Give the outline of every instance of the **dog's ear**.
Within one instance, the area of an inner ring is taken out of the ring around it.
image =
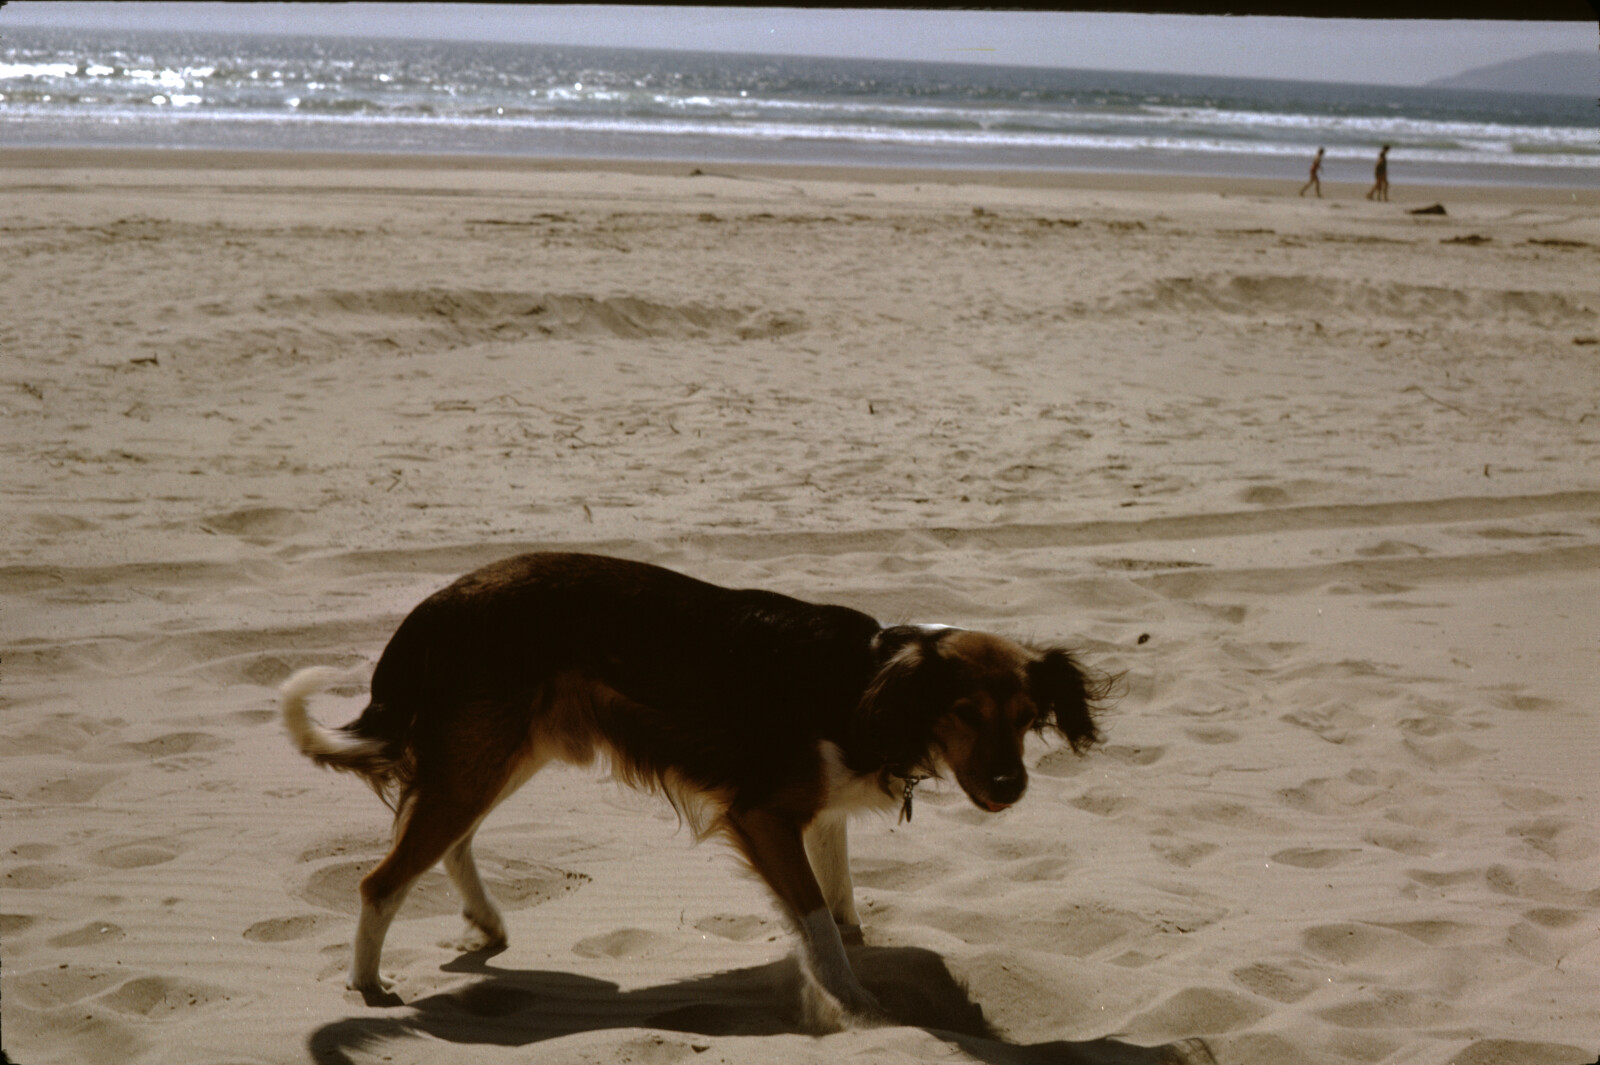
[[[872,640],[872,650],[880,667],[887,664],[908,647],[921,647],[932,631],[917,625],[896,625],[881,629]]]
[[[873,644],[879,668],[862,696],[857,718],[857,738],[874,761],[898,773],[931,772],[926,763],[934,723],[953,703],[953,668],[937,653],[938,634],[915,626],[895,626],[881,630]]]
[[[1029,695],[1039,710],[1039,725],[1052,721],[1075,751],[1082,751],[1098,743],[1101,738],[1094,716],[1115,683],[1115,678],[1093,673],[1085,669],[1065,650],[1051,649],[1027,666],[1027,684]]]

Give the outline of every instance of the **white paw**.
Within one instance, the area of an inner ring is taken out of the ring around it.
[[[873,995],[858,985],[848,990],[841,988],[838,993],[824,988],[816,981],[807,979],[801,990],[801,1007],[803,1027],[818,1033],[892,1026],[899,1024],[883,1008]]]
[[[448,940],[440,945],[463,953],[469,953],[504,948],[508,941],[504,927],[485,927],[469,919],[467,925],[461,934],[452,940]]]
[[[346,989],[364,994],[375,994],[380,995],[392,993],[394,986],[394,982],[383,978],[378,973],[366,974],[359,974],[353,971],[348,976],[346,982]]]

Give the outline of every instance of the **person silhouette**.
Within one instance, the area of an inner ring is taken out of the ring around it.
[[[1298,195],[1303,196],[1307,188],[1315,188],[1316,196],[1321,199],[1320,178],[1320,172],[1325,151],[1324,147],[1319,147],[1310,167],[1309,179],[1300,189]]]
[[[1384,144],[1381,149],[1375,167],[1375,183],[1365,196],[1368,200],[1388,201],[1389,182],[1387,176],[1387,154],[1390,149],[1390,145]]]

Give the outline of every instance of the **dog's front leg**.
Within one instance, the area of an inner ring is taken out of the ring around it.
[[[726,817],[736,841],[755,870],[763,877],[793,919],[803,940],[803,961],[807,972],[816,984],[857,1020],[873,1022],[888,1020],[874,997],[860,983],[850,966],[839,930],[807,858],[801,824],[785,813],[764,809],[729,811]]]
[[[846,942],[858,943],[862,942],[861,921],[853,900],[853,885],[850,873],[847,838],[847,816],[841,812],[824,812],[805,829],[804,842],[810,865],[817,880],[828,908]]]

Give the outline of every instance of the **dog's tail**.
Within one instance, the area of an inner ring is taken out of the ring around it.
[[[319,765],[339,770],[352,772],[364,777],[385,802],[390,802],[394,786],[403,771],[386,740],[360,735],[355,729],[360,723],[337,730],[324,727],[311,718],[307,710],[307,701],[310,696],[332,685],[342,676],[340,671],[327,667],[311,667],[297,672],[280,686],[282,716],[285,727],[298,750]]]

